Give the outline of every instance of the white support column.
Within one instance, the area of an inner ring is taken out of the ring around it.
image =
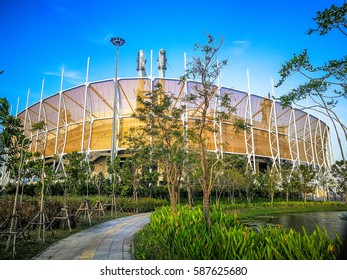
[[[290,115],[287,134],[288,139],[288,143],[290,152],[291,160],[293,164],[293,168],[294,168],[300,165],[300,160],[299,147],[297,134],[296,121],[295,109],[291,107],[290,111]]]
[[[326,169],[330,169],[331,166],[330,161],[328,157],[330,157],[329,152],[330,154],[329,147],[329,129],[327,123],[325,123],[324,131],[322,133],[322,143],[324,164],[324,168]]]
[[[150,78],[152,82],[153,79],[153,50],[151,50],[150,53]],[[152,89],[151,90],[152,92]]]
[[[30,87],[28,90],[27,97],[26,106],[25,117],[24,124],[24,128],[25,130],[28,125],[27,123],[32,123],[31,118],[28,112],[29,105],[30,91]],[[32,150],[32,144],[33,134],[31,130],[32,129],[28,129],[28,136],[26,136],[30,139],[30,143],[28,149],[28,150]],[[31,126],[30,124],[29,128]]]
[[[152,94],[153,90],[153,82],[154,84],[153,75],[153,50],[151,50],[150,53],[150,91]],[[150,130],[151,128],[150,137],[150,148],[152,148],[153,141],[152,128],[152,120],[151,122],[151,126]],[[152,157],[150,157],[150,160],[152,160]],[[149,113],[152,114],[152,112]]]
[[[28,89],[26,104],[25,112],[24,121],[24,132],[26,129],[27,123],[28,111],[28,107],[30,95],[30,89]]]
[[[327,157],[329,161],[329,167],[335,163],[334,155],[332,147],[332,143],[330,130],[330,126],[328,126],[327,129],[328,129],[327,140],[327,150],[329,153]]]
[[[276,111],[276,104],[273,98],[274,96],[274,89],[273,80],[271,80],[272,84],[272,96],[270,100],[271,100],[271,107],[269,123],[269,137],[270,149],[272,157],[273,163],[272,170],[273,168],[277,169],[280,165],[280,150],[278,134],[277,120]]]
[[[221,94],[220,81],[220,77],[218,73],[217,82],[217,93],[215,97],[214,120],[213,119],[214,133],[213,131],[214,138],[215,150],[216,154],[222,158],[223,158],[222,131],[222,121],[217,121],[217,116],[221,111]]]
[[[44,88],[44,78],[42,81],[41,93],[40,98],[39,109],[37,122],[38,124],[41,120],[42,112],[42,108]],[[35,150],[35,152],[37,152],[39,139],[39,134],[41,133],[43,133],[37,130],[36,133]],[[40,152],[43,153],[43,151]]]
[[[16,113],[16,117],[18,117],[18,110],[19,108],[20,98],[19,96],[17,100]]]
[[[183,123],[185,131],[185,145],[186,153],[188,153],[188,143],[189,145],[188,136],[188,114],[188,100],[187,102],[188,89],[187,80],[185,80],[184,83],[184,100],[185,110],[183,118]],[[187,64],[186,53],[184,53],[184,73],[186,76],[187,72]]]
[[[58,170],[61,160],[62,154],[59,150],[58,152],[58,140],[60,136],[60,128],[62,111],[63,95],[62,97],[63,91],[64,73],[64,67],[62,68],[61,79],[59,95],[59,100],[58,109],[57,120],[56,137],[55,146],[55,150],[54,154],[59,157],[58,161],[58,165],[56,167],[56,162],[54,162],[54,167],[56,171]]]
[[[247,95],[248,93],[246,104],[245,115],[244,117],[245,121],[249,123],[250,127],[250,131],[244,130],[244,135],[246,151],[248,165],[251,167],[253,172],[256,172],[255,150],[254,147],[254,134],[253,123],[252,102],[251,97],[250,80],[249,71],[247,68],[247,76],[248,90]]]
[[[297,161],[299,167],[301,163],[300,154],[299,144],[297,131],[296,120],[295,110],[293,107],[294,115],[294,126],[295,138],[297,153]]]
[[[309,143],[310,143],[307,148],[305,146],[305,154],[307,162],[310,165],[316,166],[316,159],[314,147],[313,137],[312,133],[311,120],[310,112],[307,99],[306,98],[306,102],[307,114],[305,124],[305,129],[308,130]],[[308,150],[310,150],[312,157],[311,155],[311,159],[308,159],[307,155],[309,151]],[[307,136],[307,133],[304,133],[305,140],[306,140]],[[307,141],[303,141],[305,142],[303,143],[307,143]]]
[[[315,149],[318,167],[320,171],[325,164],[324,163],[324,150],[323,137],[321,125],[321,121],[322,120],[318,119],[316,127],[315,136]]]
[[[81,151],[82,153],[86,153],[84,146],[85,146],[85,132],[86,120],[87,108],[88,90],[89,85],[88,83],[89,75],[89,71],[90,59],[88,56],[87,63],[86,73],[85,90],[84,102],[83,121],[82,127],[81,144]],[[87,153],[89,152],[88,150]]]
[[[312,156],[309,157],[311,150],[311,143],[309,135],[310,133],[309,116],[310,115],[306,114],[304,126],[304,131],[303,135],[304,141],[303,140],[304,146],[304,151],[305,159],[308,165],[312,163]]]

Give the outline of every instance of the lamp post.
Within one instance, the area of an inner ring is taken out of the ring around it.
[[[118,47],[123,45],[125,42],[124,38],[118,37],[113,37],[110,41],[115,47],[116,45],[116,66],[115,73],[114,96],[113,115],[112,132],[111,155],[111,165],[113,170],[114,170],[114,166],[115,152],[116,148],[118,151],[118,143],[119,142],[115,143],[117,137],[117,142],[119,137],[119,126],[120,128],[119,119],[119,106],[118,79]],[[110,177],[112,184],[112,193],[111,198],[112,196],[111,209],[111,214],[113,217],[113,208],[117,216],[117,203],[115,187],[115,183],[116,178],[114,173],[112,172],[111,171]],[[118,130],[116,134],[116,131],[116,122],[118,122]]]
[[[119,117],[118,114],[119,114],[118,97],[118,47],[123,45],[125,42],[124,38],[118,37],[114,37],[110,39],[110,41],[115,47],[116,45],[116,62],[115,77],[114,96],[113,115],[112,134],[111,155],[111,163],[113,163],[115,156],[115,140],[116,136],[118,139],[119,135],[116,135],[116,117],[118,122]],[[118,128],[119,130],[119,126],[118,124]]]

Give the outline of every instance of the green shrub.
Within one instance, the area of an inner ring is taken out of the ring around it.
[[[150,223],[141,231],[137,235],[135,241],[135,258],[140,259],[163,259],[198,260],[202,259],[211,260],[243,259],[260,260],[284,259],[284,260],[307,259],[313,260],[320,259],[337,259],[341,245],[341,240],[338,234],[333,242],[330,238],[326,230],[317,226],[314,232],[310,236],[306,231],[302,234],[291,229],[287,230],[275,227],[262,227],[257,230],[245,226],[237,219],[236,214],[227,214],[215,208],[211,210],[212,226],[209,230],[204,221],[203,214],[200,208],[192,210],[187,207],[179,207],[176,215],[172,215],[170,207],[164,207],[154,212],[151,217]]]
[[[117,197],[117,209],[121,212],[134,213],[138,208],[138,212],[149,212],[153,211],[158,207],[168,205],[168,202],[164,200],[148,198],[139,198],[138,200],[137,207],[132,199],[125,197]],[[27,224],[39,213],[40,209],[39,197],[23,196],[22,203],[18,203],[17,211],[23,226]],[[64,196],[50,196],[45,198],[45,205],[44,210],[50,220],[58,214],[61,209],[61,207],[65,205],[65,200]],[[0,225],[11,215],[13,207],[14,197],[9,195],[0,196]],[[67,204],[70,214],[74,215],[86,197],[72,195],[67,197]],[[100,199],[102,203],[105,203],[109,197],[89,196],[88,198],[90,207],[93,208],[98,200]],[[109,210],[107,207],[105,211]]]

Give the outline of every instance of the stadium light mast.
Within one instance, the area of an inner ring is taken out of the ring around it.
[[[116,57],[115,78],[114,96],[113,115],[112,133],[111,154],[111,163],[113,163],[115,156],[115,148],[116,150],[115,143],[115,138],[117,137],[118,138],[119,137],[118,132],[116,136],[116,123],[119,121],[119,114],[118,85],[118,48],[123,45],[124,45],[125,41],[123,38],[119,37],[114,37],[110,39],[110,41],[115,47],[116,45]],[[118,128],[119,130],[119,126],[118,124]]]

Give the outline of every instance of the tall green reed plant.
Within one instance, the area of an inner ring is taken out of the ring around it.
[[[206,226],[201,208],[197,208],[193,210],[187,207],[179,207],[176,215],[172,215],[170,207],[165,207],[155,211],[152,215],[150,223],[138,234],[135,240],[135,258],[140,259],[169,259],[192,260],[224,260],[231,259],[239,260],[243,259],[254,260],[303,260],[307,259],[312,260],[324,259],[328,260],[337,258],[341,247],[341,239],[336,232],[335,239],[331,240],[326,230],[317,226],[313,233],[309,235],[303,228],[303,234],[291,229],[283,229],[279,227],[262,227],[257,230],[248,227],[239,221],[235,213],[227,214],[216,208],[211,208],[211,217],[212,225],[211,230]]]

